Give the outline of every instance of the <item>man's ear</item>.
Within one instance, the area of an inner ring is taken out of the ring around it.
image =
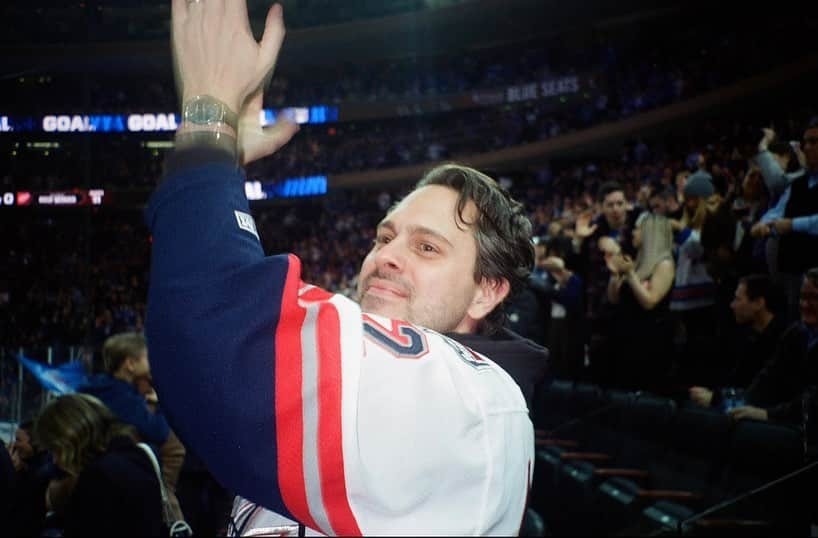
[[[127,372],[132,373],[135,369],[135,367],[137,360],[136,358],[129,356],[128,355],[123,362],[124,367]]]
[[[475,293],[473,300],[467,311],[468,316],[477,321],[481,320],[488,316],[508,295],[510,291],[510,284],[506,278],[493,279],[483,278]]]

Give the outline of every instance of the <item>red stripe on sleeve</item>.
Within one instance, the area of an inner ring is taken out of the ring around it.
[[[361,532],[350,506],[346,490],[342,436],[342,403],[341,332],[339,315],[335,306],[329,302],[320,307],[318,322],[319,365],[318,369],[319,421],[318,427],[319,451],[319,468],[323,501],[330,524],[337,535],[360,536]]]
[[[282,298],[280,315],[275,336],[275,406],[279,485],[284,503],[293,516],[304,525],[313,528],[318,528],[309,511],[304,477],[303,454],[302,363],[301,331],[307,311],[298,305],[298,291],[301,285],[300,278],[301,266],[298,258],[290,254],[287,275]]]

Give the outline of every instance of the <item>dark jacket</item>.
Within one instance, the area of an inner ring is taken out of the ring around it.
[[[778,267],[781,272],[800,276],[810,268],[818,266],[818,236],[803,233],[793,232],[780,237],[778,260]],[[811,176],[805,175],[790,183],[790,196],[784,212],[785,218],[790,219],[818,214],[818,188],[809,188]]]
[[[506,309],[507,322],[510,329],[520,336],[531,340],[540,345],[546,345],[551,319],[551,301],[555,294],[554,288],[542,279],[532,274],[528,277],[527,285],[515,296]]]
[[[66,512],[64,536],[161,536],[167,532],[162,517],[163,510],[159,482],[151,462],[143,450],[128,438],[114,438],[107,451],[98,457],[81,472]]]
[[[800,424],[802,417],[802,399],[804,392],[809,386],[818,384],[818,345],[808,346],[808,332],[804,325],[800,322],[793,325],[785,331],[773,357],[765,367],[755,378],[745,394],[747,404],[767,409],[769,419]]]
[[[761,334],[748,326],[739,328],[736,335],[731,355],[735,360],[723,384],[726,386],[743,387],[750,385],[755,378],[773,356],[784,332],[787,327],[779,316],[775,316]]]
[[[79,391],[97,397],[123,422],[134,426],[141,438],[154,445],[162,445],[167,439],[170,431],[167,421],[159,411],[155,414],[148,409],[146,402],[133,385],[113,377],[105,372],[90,377],[87,383],[79,388]]]
[[[504,328],[490,336],[470,334],[447,333],[446,336],[484,355],[503,368],[515,381],[520,387],[530,410],[532,405],[535,388],[542,383],[548,372],[548,350],[530,340],[525,339],[508,329]]]

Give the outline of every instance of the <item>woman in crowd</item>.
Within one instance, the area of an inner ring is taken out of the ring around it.
[[[163,521],[163,510],[159,482],[149,457],[135,442],[135,433],[132,427],[120,423],[98,399],[84,394],[73,394],[60,397],[47,405],[36,422],[34,432],[36,441],[50,451],[56,464],[75,481],[64,511],[64,536],[159,536],[166,532]],[[54,499],[46,499],[50,506],[58,504]]]
[[[711,381],[708,371],[713,367],[713,343],[716,337],[716,313],[717,287],[708,270],[708,260],[702,238],[706,225],[720,209],[722,201],[721,196],[717,194],[710,174],[700,170],[688,177],[684,189],[685,196],[682,221],[673,221],[673,227],[677,232],[674,240],[678,246],[675,280],[671,294],[670,310],[677,314],[676,341],[684,343],[675,351],[680,383],[706,384]]]
[[[672,231],[670,221],[662,216],[645,213],[638,219],[633,235],[634,245],[638,250],[635,262],[627,256],[618,253],[609,257],[608,264],[612,273],[608,288],[608,300],[615,305],[614,326],[609,357],[616,361],[614,382],[619,388],[660,390],[667,383],[672,365],[670,358],[672,335],[672,324],[669,318],[670,292],[674,281],[675,267],[672,254]]]

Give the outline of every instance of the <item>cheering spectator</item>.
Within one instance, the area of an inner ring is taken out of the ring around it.
[[[776,139],[776,132],[770,128],[764,128],[762,138],[758,145],[758,153],[756,157],[757,164],[760,169],[767,192],[771,201],[776,203],[791,182],[804,174],[803,166],[800,162],[799,170],[792,172],[787,172],[795,148],[784,142]],[[769,272],[775,279],[778,275],[778,258],[779,237],[766,237],[765,251]],[[798,147],[798,153],[802,155]]]
[[[707,269],[701,237],[702,230],[710,213],[709,200],[714,197],[715,191],[711,176],[705,172],[699,171],[687,178],[684,189],[685,202],[682,221],[675,226],[680,229],[676,236],[678,251],[674,285],[671,294],[670,309],[680,315],[680,328],[683,332],[685,339],[678,362],[683,377],[699,380],[711,363],[711,345],[715,338],[714,324],[715,318],[716,286]]]
[[[585,301],[587,320],[590,326],[590,356],[592,376],[601,381],[610,377],[606,370],[610,362],[604,355],[610,333],[611,313],[606,297],[607,284],[610,273],[606,263],[606,256],[618,253],[620,248],[633,255],[631,231],[637,215],[636,210],[629,210],[624,187],[616,182],[608,182],[600,186],[597,197],[602,207],[602,214],[592,221],[592,215],[587,211],[577,218],[574,237],[574,247],[578,251],[581,265],[580,272],[586,284]]]
[[[670,348],[669,344],[672,340],[672,326],[669,316],[670,291],[674,280],[674,265],[672,253],[672,231],[670,221],[665,217],[645,213],[640,218],[633,234],[634,245],[639,249],[635,264],[628,256],[620,254],[611,257],[610,262],[612,275],[608,287],[608,299],[615,306],[614,327],[612,332],[611,347],[607,355],[616,362],[608,370],[613,373],[611,381],[616,386],[633,389],[655,389],[666,385],[672,368]]]
[[[812,121],[804,133],[803,148],[805,163],[805,173],[790,183],[775,206],[766,213],[752,231],[755,237],[780,236],[779,250],[777,260],[778,277],[781,281],[787,297],[788,316],[792,319],[797,319],[798,309],[798,292],[803,275],[807,268],[818,266],[818,119]]]
[[[759,153],[755,157],[762,174],[764,182],[771,197],[776,200],[782,195],[791,182],[805,174],[799,158],[799,170],[792,172],[787,172],[794,152],[800,150],[783,141],[777,140],[775,130],[768,128],[764,128],[762,138],[758,146]]]

